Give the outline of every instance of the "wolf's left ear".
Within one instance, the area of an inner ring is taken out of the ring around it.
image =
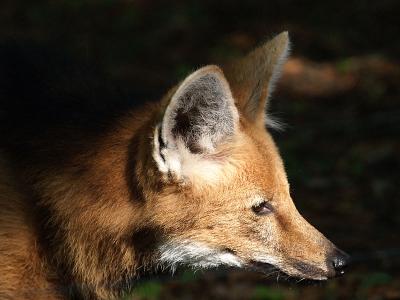
[[[161,124],[156,130],[154,142],[155,146],[153,155],[162,171],[167,171],[179,172],[183,169],[188,169],[194,162],[194,158],[211,155],[217,151],[219,145],[231,139],[237,130],[239,117],[229,85],[221,69],[216,66],[206,66],[189,75],[179,86],[173,95],[164,113]]]
[[[253,51],[243,58],[225,67],[224,70],[231,87],[234,96],[237,101],[238,107],[248,120],[262,126],[269,122],[265,118],[265,111],[268,98],[271,93],[285,63],[289,52],[289,43],[288,32],[282,32],[266,43]]]

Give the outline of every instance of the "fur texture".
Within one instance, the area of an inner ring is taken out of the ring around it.
[[[87,76],[69,62],[34,50],[1,47],[0,84],[0,150],[0,299],[116,299],[128,291],[133,280],[142,274],[161,267],[170,268],[183,264],[197,268],[224,265],[259,269],[260,264],[272,264],[293,276],[318,279],[335,276],[331,260],[334,247],[327,239],[300,216],[292,201],[282,161],[270,134],[264,129],[267,98],[288,50],[288,33],[283,33],[235,64],[223,67],[207,66],[195,72],[174,88],[159,102],[137,107],[135,101],[112,90],[105,90],[103,81],[95,80],[99,72],[87,70]],[[253,207],[267,202],[272,211],[265,215],[258,215]]]

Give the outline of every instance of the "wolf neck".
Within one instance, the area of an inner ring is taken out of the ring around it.
[[[121,119],[113,129],[90,141],[81,149],[86,149],[62,162],[62,168],[56,164],[31,164],[23,167],[19,165],[18,182],[31,186],[37,195],[37,200],[27,194],[20,198],[23,209],[14,212],[12,218],[21,219],[21,224],[27,224],[25,212],[31,210],[30,205],[35,201],[42,213],[34,226],[41,226],[37,232],[29,229],[28,236],[25,241],[30,245],[24,255],[25,265],[47,265],[64,271],[58,273],[49,271],[41,274],[42,281],[41,285],[51,287],[48,277],[52,278],[60,290],[76,290],[86,299],[109,299],[119,295],[124,287],[128,286],[132,278],[138,275],[140,269],[152,262],[154,254],[146,252],[146,245],[152,242],[151,238],[155,233],[142,228],[134,228],[139,222],[139,209],[158,187],[153,174],[151,151],[146,146],[150,146],[148,138],[151,134],[147,129],[152,121],[153,111],[142,113],[141,121],[128,117]],[[39,257],[39,249],[32,246],[39,240],[39,247],[48,249],[46,257]],[[29,289],[33,283],[24,281],[26,277],[21,277],[21,289]],[[31,263],[29,252],[34,252],[36,260]],[[53,299],[57,299],[56,288]],[[21,178],[29,178],[28,182]],[[16,260],[19,254],[15,253]]]
[[[123,118],[119,122],[123,126],[117,126],[100,138],[92,147],[97,151],[91,151],[90,155],[83,153],[72,160],[70,168],[64,168],[64,174],[53,174],[47,183],[45,178],[42,183],[46,186],[41,204],[53,209],[52,214],[55,221],[62,230],[57,233],[61,239],[55,255],[68,267],[80,293],[89,299],[93,290],[98,299],[108,299],[117,296],[129,285],[132,278],[140,275],[138,270],[152,263],[153,254],[145,251],[147,243],[151,243],[152,233],[148,233],[143,240],[143,229],[135,226],[140,223],[139,210],[146,200],[157,187],[157,181],[152,181],[151,152],[146,147],[149,143],[148,123],[152,121],[152,114],[146,114],[141,121],[129,117]],[[82,209],[71,211],[70,202],[82,203]],[[52,202],[53,197],[58,197],[56,208]],[[74,166],[80,166],[78,171]]]

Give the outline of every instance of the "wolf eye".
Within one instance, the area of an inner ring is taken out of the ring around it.
[[[264,215],[268,214],[272,212],[272,207],[265,201],[253,206],[252,208],[253,212],[257,214],[258,215]]]

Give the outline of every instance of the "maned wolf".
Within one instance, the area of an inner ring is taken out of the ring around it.
[[[161,101],[136,108],[133,102],[116,92],[105,88],[102,82],[88,82],[66,61],[59,59],[64,68],[55,70],[36,51],[16,51],[6,47],[1,49],[0,82],[0,150],[0,299],[114,299],[122,296],[137,276],[160,267],[192,266],[198,269],[223,265],[266,271],[271,265],[293,276],[321,281],[342,274],[349,258],[299,215],[292,201],[282,161],[270,134],[265,127],[270,121],[265,113],[268,98],[288,53],[288,35],[285,31],[237,62],[221,67],[210,65],[197,70],[168,92]]]

